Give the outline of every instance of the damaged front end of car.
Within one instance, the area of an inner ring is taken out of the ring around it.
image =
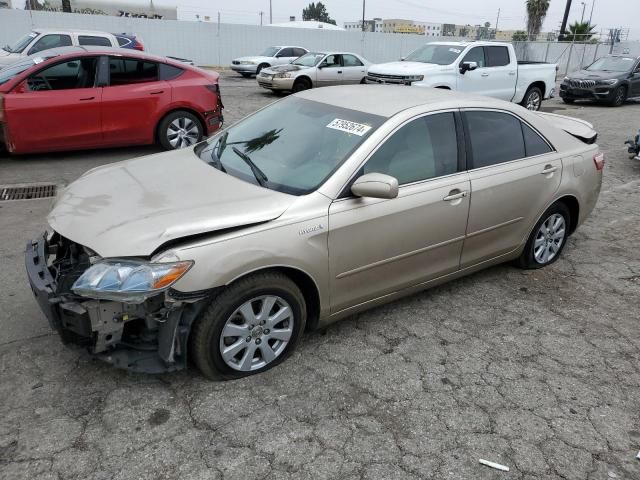
[[[25,254],[26,268],[31,288],[40,307],[64,343],[85,347],[90,354],[117,367],[137,372],[158,373],[183,369],[187,363],[187,345],[191,325],[214,292],[208,291],[185,294],[171,289],[172,285],[188,271],[193,263],[166,259],[152,263],[145,259],[103,259],[91,250],[56,233],[51,233],[27,243]]]

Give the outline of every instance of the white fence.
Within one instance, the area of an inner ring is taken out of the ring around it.
[[[229,65],[233,58],[245,55],[254,55],[271,45],[296,45],[315,50],[345,50],[360,53],[374,63],[396,60],[425,43],[427,39],[422,35],[349,32],[231,24],[218,24],[206,22],[189,22],[170,20],[155,20],[106,16],[0,9],[0,45],[11,43],[34,27],[99,30],[116,33],[133,33],[141,37],[147,51],[161,55],[169,55],[192,59],[197,65]],[[520,59],[559,63],[561,73],[578,69],[581,65],[590,63],[595,57],[608,53],[609,47],[604,45],[533,42],[515,43]],[[640,55],[640,41],[622,45],[616,45],[616,52],[629,47],[630,53]]]

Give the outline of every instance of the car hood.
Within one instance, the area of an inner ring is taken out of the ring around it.
[[[571,73],[568,77],[573,80],[590,80],[607,79],[616,78],[621,76],[625,74],[624,72],[615,72],[599,71],[595,71],[579,70],[581,71]]]
[[[535,112],[535,114],[543,118],[556,127],[587,143],[594,143],[597,135],[593,125],[586,121],[572,117],[544,112]]]
[[[289,64],[284,65],[271,67],[263,70],[268,73],[270,72],[272,73],[291,72],[303,70],[307,70],[314,67],[307,67]]]
[[[258,63],[265,62],[270,62],[272,59],[272,57],[256,56],[247,56],[243,57],[235,58],[234,61],[245,62],[249,61]]]
[[[23,57],[20,54],[7,52],[6,50],[0,49],[0,68],[1,68],[10,64],[18,60]]]
[[[430,71],[436,71],[443,67],[442,65],[424,63],[420,62],[401,61],[397,62],[392,62],[388,63],[371,65],[368,70],[368,73],[372,73],[384,75],[416,75],[423,74]]]
[[[93,169],[68,186],[59,196],[48,218],[50,226],[58,233],[93,250],[103,257],[149,256],[163,244],[181,238],[269,221],[281,216],[296,197],[257,186],[222,172],[200,160],[190,148],[153,155]]]

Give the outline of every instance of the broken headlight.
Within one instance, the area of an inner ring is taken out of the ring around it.
[[[72,287],[72,291],[78,295],[91,298],[118,301],[126,303],[142,303],[148,298],[167,289],[183,276],[194,263],[190,261],[182,261],[170,263],[155,263],[131,260],[109,259],[95,264],[86,270],[76,281]]]

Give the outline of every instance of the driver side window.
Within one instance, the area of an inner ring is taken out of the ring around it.
[[[94,87],[97,63],[97,57],[83,57],[60,63],[54,65],[44,69],[30,76],[26,81],[30,91],[55,90],[90,88]]]
[[[370,173],[382,173],[395,177],[400,185],[421,181],[458,172],[458,152],[455,119],[453,113],[442,113],[425,116],[414,120],[399,129],[372,155],[363,168],[363,174]]]
[[[341,64],[341,60],[340,55],[335,54],[333,55],[328,55],[323,62],[323,67],[328,68],[334,68],[342,66]]]
[[[29,51],[29,55],[45,50],[55,48],[72,45],[71,37],[69,35],[59,34],[49,34],[40,38]]]
[[[468,62],[476,62],[479,68],[484,68],[486,65],[484,47],[474,47],[467,53],[461,63]]]

